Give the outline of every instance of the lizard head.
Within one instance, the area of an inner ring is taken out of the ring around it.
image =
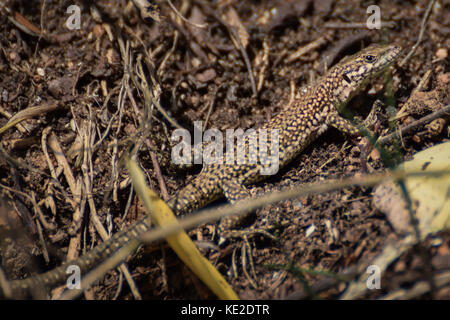
[[[390,66],[394,62],[400,57],[401,48],[395,45],[385,45],[373,44],[368,47],[353,55],[347,57],[342,60],[334,67],[329,71],[329,80],[334,84],[330,86],[332,89],[331,96],[334,97],[334,103],[338,105],[346,104],[353,96],[365,88],[367,84]]]

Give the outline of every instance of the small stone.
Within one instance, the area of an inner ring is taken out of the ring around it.
[[[99,24],[98,24],[94,26],[93,31],[94,35],[98,38],[99,38],[103,35],[105,31],[103,27]]]
[[[448,56],[448,50],[445,48],[439,48],[436,52],[435,54],[438,59],[443,60],[447,58]]]
[[[16,62],[16,63],[20,62],[20,58],[18,54],[14,51],[10,52],[9,56],[10,60]]]
[[[42,68],[38,67],[36,70],[36,71],[38,75],[43,77],[44,75],[45,77],[45,70]]]
[[[196,77],[198,81],[203,82],[207,82],[213,80],[217,75],[214,69],[210,68],[202,72],[197,74]]]

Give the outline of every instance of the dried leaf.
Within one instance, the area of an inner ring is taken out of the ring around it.
[[[430,233],[450,228],[450,175],[443,175],[439,177],[431,177],[425,176],[409,178],[405,181],[406,187],[412,202],[412,209],[419,223],[419,229],[423,238]],[[411,226],[410,216],[405,199],[398,185],[391,183],[386,183],[381,185],[376,189],[373,200],[375,207],[386,214],[390,222],[397,232],[402,233],[412,232],[412,224]],[[401,167],[406,171],[449,170],[450,170],[450,141],[425,150],[416,154],[413,160],[405,162]]]

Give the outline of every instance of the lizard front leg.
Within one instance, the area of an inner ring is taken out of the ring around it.
[[[344,118],[337,113],[338,112],[333,112],[328,115],[326,119],[326,124],[333,127],[337,129],[342,133],[346,135],[354,137],[360,135],[360,129],[349,120]]]
[[[339,130],[340,132],[349,137],[353,142],[360,149],[361,153],[360,159],[363,172],[367,172],[369,170],[367,168],[366,157],[369,153],[373,147],[370,143],[364,146],[359,144],[355,138],[361,136],[367,136],[370,140],[374,135],[368,128],[363,125],[356,125],[341,116],[336,112],[328,115],[326,119],[326,123],[328,126],[332,126]],[[363,122],[366,123],[366,121]]]

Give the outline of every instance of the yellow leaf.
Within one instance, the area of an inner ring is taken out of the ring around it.
[[[171,247],[185,264],[221,299],[234,300],[239,299],[237,295],[226,281],[213,265],[206,259],[202,256],[196,246],[185,232],[181,231],[167,237],[167,241]],[[172,225],[178,223],[177,219],[171,210],[164,201],[159,198],[156,193],[149,189],[146,184],[144,175],[136,163],[128,158],[126,158],[125,163],[133,183],[138,196],[151,216],[152,220],[157,225],[162,227]]]
[[[450,228],[450,175],[444,174],[440,176],[422,176],[410,177],[405,180],[407,191],[411,199],[413,212],[418,220],[422,238],[429,234]],[[386,214],[393,227],[400,233],[409,232],[412,230],[409,214],[404,196],[399,187],[391,183],[386,183],[377,187],[374,196],[374,205]],[[439,144],[415,154],[412,160],[404,162],[399,168],[409,172],[450,170],[450,142]]]

